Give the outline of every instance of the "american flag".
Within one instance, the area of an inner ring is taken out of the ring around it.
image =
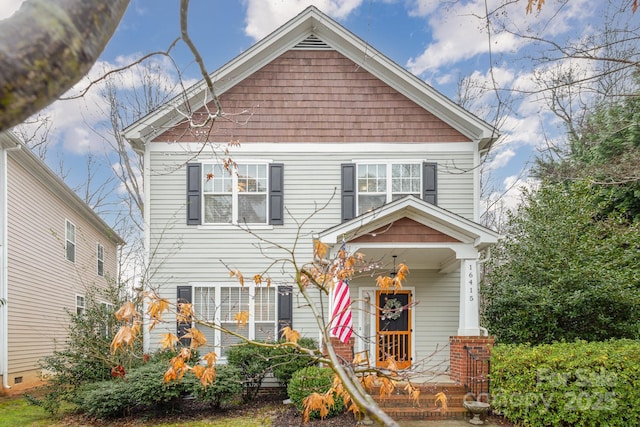
[[[332,294],[332,314],[330,330],[330,335],[338,338],[342,343],[348,343],[352,333],[352,317],[351,302],[348,283],[347,279],[337,279],[336,277]],[[344,254],[345,248],[345,243],[343,240],[341,250]]]

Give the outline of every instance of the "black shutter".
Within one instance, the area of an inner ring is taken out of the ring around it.
[[[187,225],[201,225],[201,191],[202,181],[201,172],[202,168],[200,163],[188,163],[186,173],[187,171]]]
[[[177,300],[178,306],[182,303],[192,303],[192,286],[177,286]],[[177,322],[177,335],[182,345],[186,346],[190,345],[190,338],[182,339],[182,338],[187,332],[186,330],[192,327],[191,323],[183,322]]]
[[[352,163],[341,165],[341,196],[342,218],[342,222],[350,220],[355,217],[356,201],[356,165]]]
[[[292,322],[293,318],[292,311],[293,291],[291,286],[279,286],[278,289],[277,306],[278,304],[278,331],[280,331],[286,326],[293,328]]]
[[[278,163],[270,164],[269,171],[269,224],[276,225],[283,225],[284,219],[283,185],[284,183],[283,176],[284,164]]]
[[[423,165],[423,200],[432,204],[437,205],[437,163],[429,163],[425,162]]]

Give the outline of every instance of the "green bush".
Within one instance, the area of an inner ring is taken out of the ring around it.
[[[126,415],[134,408],[139,409],[150,409],[172,411],[180,406],[181,398],[190,392],[189,382],[185,381],[165,383],[163,377],[168,367],[168,363],[161,357],[127,373],[124,378],[120,378],[88,384],[79,391],[74,401],[80,411],[90,416],[101,419],[111,418]]]
[[[289,398],[299,411],[304,412],[303,400],[308,396],[315,392],[320,394],[324,394],[330,389],[333,382],[334,374],[332,368],[320,368],[316,366],[310,366],[297,371],[293,375],[289,383],[287,390]],[[334,395],[335,404],[330,410],[327,417],[335,416],[344,412],[344,403],[342,397],[338,397]],[[315,410],[310,413],[310,418],[320,418],[319,411]]]
[[[535,346],[525,345],[496,345],[492,351],[491,368],[491,392],[493,409],[510,420],[524,425],[573,426],[619,426],[640,424],[640,349],[640,341],[630,340],[612,340],[603,342],[583,342],[547,344]]]
[[[69,311],[68,335],[64,343],[55,343],[59,350],[39,361],[42,372],[47,372],[46,385],[37,390],[38,397],[26,396],[31,403],[41,406],[50,413],[55,413],[63,401],[73,401],[76,397],[76,392],[83,384],[110,379],[112,368],[121,365],[127,370],[140,364],[141,360],[134,356],[134,352],[122,351],[115,355],[110,353],[110,344],[119,327],[119,323],[113,314],[125,301],[121,287],[109,280],[107,288],[89,287],[85,294],[85,312],[79,315],[74,312]],[[141,352],[141,342],[136,340],[135,351]]]
[[[282,347],[273,350],[271,354],[270,360],[274,376],[286,387],[289,383],[294,373],[299,370],[305,367],[310,366],[315,363],[315,359],[307,354],[302,353],[291,347]],[[308,338],[301,338],[297,343],[302,347],[309,349],[316,349],[317,347],[315,340]]]
[[[293,373],[302,368],[314,364],[314,358],[289,346],[271,347],[276,342],[264,342],[270,346],[251,344],[243,344],[231,347],[227,352],[227,363],[238,368],[243,378],[244,396],[245,401],[250,401],[257,395],[263,383],[264,378],[271,374],[286,386],[289,382]],[[317,349],[315,340],[308,338],[301,338],[297,343],[306,349]]]
[[[189,389],[196,399],[200,401],[209,403],[214,408],[220,408],[222,405],[233,401],[242,395],[243,389],[241,372],[237,367],[229,365],[218,365],[216,368],[216,375],[213,383],[204,387],[199,380],[192,376],[189,377]]]
[[[272,350],[271,347],[248,344],[242,344],[228,348],[227,355],[227,363],[232,366],[236,367],[241,372],[245,403],[251,400],[258,394],[264,378],[271,372],[271,363],[270,358]]]

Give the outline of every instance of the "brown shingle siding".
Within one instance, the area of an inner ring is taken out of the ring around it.
[[[217,120],[209,137],[211,142],[226,142],[231,137],[242,142],[460,142],[469,140],[451,127],[354,63],[335,51],[292,50],[285,53],[220,96],[224,110],[231,120]],[[181,124],[157,137],[154,141],[201,141],[185,124]]]

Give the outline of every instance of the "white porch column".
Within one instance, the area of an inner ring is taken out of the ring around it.
[[[460,259],[460,296],[459,319],[458,336],[478,336],[481,334],[479,320],[479,304],[477,259]]]

